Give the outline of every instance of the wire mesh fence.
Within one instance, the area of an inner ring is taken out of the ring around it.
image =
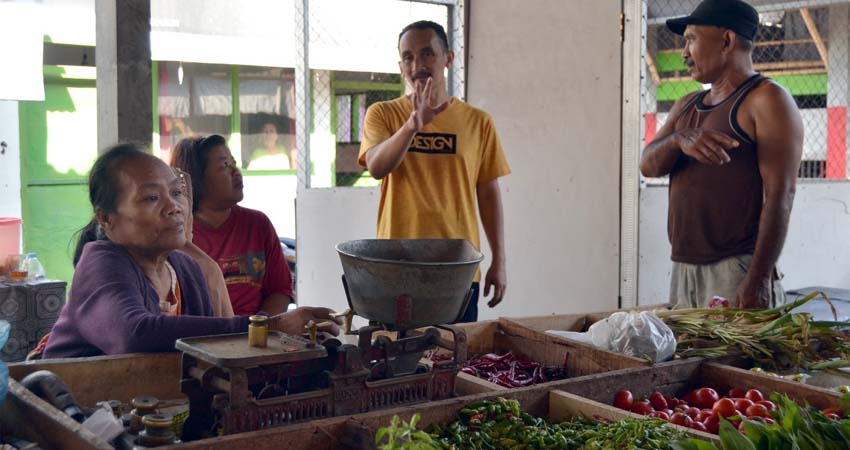
[[[800,109],[805,133],[800,178],[847,180],[849,174],[847,157],[848,145],[847,135],[850,63],[850,1],[808,1],[758,0],[753,3],[759,13],[760,24],[754,42],[753,57],[754,69],[777,82],[790,92]],[[644,145],[649,143],[663,124],[675,100],[693,91],[708,88],[690,78],[681,54],[684,44],[683,38],[670,32],[665,25],[665,19],[689,14],[698,4],[699,0],[648,0],[647,5],[648,16],[645,58],[647,73],[643,88]]]
[[[450,8],[446,5],[396,0],[365,0],[354,2],[347,0],[296,0],[295,13],[306,27],[298,29],[302,45],[297,46],[296,57],[304,69],[301,75],[305,81],[301,95],[296,94],[303,116],[310,118],[297,125],[296,139],[301,158],[309,164],[309,169],[299,173],[301,186],[314,188],[352,186],[374,186],[378,184],[357,162],[366,111],[373,103],[394,99],[404,94],[406,87],[399,72],[397,42],[399,33],[404,26],[417,20],[431,20],[449,29],[453,22],[449,19]]]

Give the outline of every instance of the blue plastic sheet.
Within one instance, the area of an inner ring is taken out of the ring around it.
[[[4,402],[8,391],[9,379],[9,371],[7,365],[2,361],[0,361],[0,405]],[[10,324],[6,321],[0,321],[0,350],[5,345],[8,339],[10,331]]]

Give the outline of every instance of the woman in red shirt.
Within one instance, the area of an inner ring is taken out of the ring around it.
[[[282,251],[277,234],[270,220],[262,212],[237,206],[244,196],[242,175],[223,137],[218,134],[205,137],[197,136],[183,139],[174,147],[171,165],[188,173],[191,177],[193,194],[193,242],[217,262],[223,273],[235,315],[251,315],[261,311],[274,315],[285,311],[294,298],[292,286],[292,276]]]

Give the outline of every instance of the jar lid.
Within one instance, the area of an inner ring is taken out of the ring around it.
[[[157,407],[160,401],[157,398],[149,396],[144,396],[140,397],[132,398],[131,403],[134,408],[149,409],[153,409]]]
[[[268,316],[262,315],[253,315],[249,317],[249,321],[251,324],[258,325],[268,325]]]

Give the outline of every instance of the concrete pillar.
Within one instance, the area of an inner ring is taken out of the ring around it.
[[[150,0],[96,0],[96,52],[98,119],[98,146],[101,150],[119,141],[133,141],[150,144],[153,130],[152,119],[152,92],[150,36]]]
[[[847,129],[848,119],[848,100],[850,100],[850,83],[847,78],[850,73],[850,31],[847,26],[850,21],[850,5],[846,4],[829,6],[829,14],[827,51],[828,55],[827,74],[827,134],[826,138],[827,154],[827,178],[838,179],[846,179],[849,168],[847,155],[848,143]]]

